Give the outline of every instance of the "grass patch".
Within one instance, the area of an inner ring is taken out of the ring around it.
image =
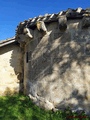
[[[90,120],[90,118],[85,115],[85,113],[80,114],[78,115],[77,113],[73,113],[68,109],[67,109],[64,111],[59,111],[55,112],[51,111],[47,111],[40,108],[33,104],[31,100],[30,100],[28,96],[20,95],[17,94],[17,95],[2,97],[0,97],[0,120],[81,120],[79,119],[86,120]]]

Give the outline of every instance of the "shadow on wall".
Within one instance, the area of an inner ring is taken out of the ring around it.
[[[30,54],[28,58],[29,64],[29,70],[39,72],[33,76],[34,78],[37,76],[34,76],[40,74],[40,71],[46,71],[44,75],[45,77],[47,74],[47,69],[52,68],[48,71],[52,71],[52,72],[56,70],[59,72],[61,72],[58,74],[62,76],[60,77],[63,77],[63,75],[67,70],[71,69],[74,65],[74,64],[78,67],[80,67],[83,74],[84,76],[83,67],[86,65],[90,65],[90,60],[89,62],[90,54],[90,39],[89,30],[86,29],[82,30],[72,30],[72,32],[71,33],[68,29],[66,32],[60,32],[60,30],[59,29],[57,33],[54,29],[49,36],[50,37],[46,36],[42,37],[37,46],[36,45],[33,49],[34,50],[30,49],[29,54],[30,52]],[[33,48],[32,47],[35,42],[36,41],[32,41],[30,44],[30,47]],[[58,69],[55,69],[55,64],[57,68]],[[38,37],[37,39],[39,39]],[[58,64],[58,68],[57,66]],[[31,76],[32,78],[32,75]]]
[[[0,73],[1,78],[0,76],[1,80],[1,90],[0,88],[1,92],[1,96],[2,95],[6,94],[5,95],[9,94],[13,94],[21,90],[21,80],[22,80],[20,76],[21,76],[22,72],[22,69],[20,65],[21,63],[20,64],[21,60],[21,53],[20,48],[17,43],[11,43],[13,44],[9,44],[0,48],[1,66],[0,72],[1,74]],[[5,92],[4,91],[4,89],[6,89]],[[4,92],[4,94],[2,93]]]
[[[7,45],[9,46],[5,46],[5,50],[4,47],[1,47],[0,50],[0,55],[1,55],[8,52],[12,51],[13,49],[12,45]]]
[[[15,91],[19,92],[17,91],[22,92],[23,92],[23,61],[21,49],[19,46],[18,42],[17,45],[16,43],[13,49],[13,50],[10,61],[10,66],[12,66],[14,70],[16,76],[17,76],[16,80],[17,78],[16,83],[19,84],[19,89],[17,85],[17,88],[15,89],[18,89],[13,91],[17,92]],[[7,91],[7,90],[6,89],[6,91]]]
[[[17,90],[16,89],[12,90],[11,90],[8,86],[4,92],[5,97],[6,96],[10,96],[16,94],[17,92]]]
[[[52,91],[58,93],[57,97],[60,97],[60,92],[63,91],[63,94],[64,96],[60,103],[56,104],[55,105],[56,108],[62,107],[62,102],[65,108],[65,105],[69,105],[74,107],[81,106],[79,107],[84,106],[84,108],[89,108],[90,106],[89,101],[90,99],[89,92],[90,94],[90,79],[88,79],[90,71],[90,30],[89,28],[85,29],[80,28],[80,25],[79,27],[75,29],[73,23],[71,28],[66,28],[68,29],[64,32],[61,32],[58,27],[58,25],[54,27],[52,23],[53,28],[48,25],[48,31],[52,30],[52,31],[49,35],[45,35],[39,42],[37,46],[35,46],[34,50],[32,49],[30,49],[29,53],[31,51],[28,62],[29,67],[28,74],[27,73],[29,81],[30,79],[30,84],[27,85],[27,88],[30,94],[31,93],[33,97],[34,95],[34,91],[35,89],[33,84],[37,84],[38,86],[37,92],[38,96],[46,97],[51,94],[51,95],[53,95]],[[75,105],[74,103],[70,103],[72,98],[78,101],[76,106]],[[52,86],[51,92],[49,85],[52,84],[50,85],[56,84],[56,80],[59,84],[53,87]],[[32,47],[35,41],[34,41],[30,44],[30,48],[33,48]],[[51,101],[52,102],[54,101],[54,97],[52,96]],[[32,87],[32,88],[29,87],[33,86]],[[70,84],[71,86],[68,85]],[[89,102],[85,102],[86,101],[87,101]],[[78,86],[77,84],[78,82]]]

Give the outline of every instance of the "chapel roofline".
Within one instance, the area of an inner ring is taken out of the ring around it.
[[[16,43],[15,38],[14,36],[13,38],[11,38],[4,40],[0,41],[0,48],[7,45],[14,43]]]

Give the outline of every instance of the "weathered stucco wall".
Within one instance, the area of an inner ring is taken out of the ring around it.
[[[22,56],[20,47],[18,45],[14,44],[11,44],[0,48],[0,95],[3,95],[12,94],[16,92],[19,92],[20,88],[21,72],[22,74],[21,60]]]
[[[67,27],[66,31],[61,32],[58,26],[58,22],[53,22],[49,24],[46,24],[47,30],[48,32],[44,35],[36,29],[34,30],[32,42],[28,43],[25,47],[24,68],[24,74],[25,72],[24,79],[24,83],[25,91],[36,104],[47,109],[62,109],[68,106],[75,110],[81,108],[85,110],[86,112],[90,112],[90,28],[82,29],[81,22],[81,20],[69,20],[67,23]]]

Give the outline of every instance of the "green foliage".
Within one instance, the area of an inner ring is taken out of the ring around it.
[[[50,111],[46,111],[40,108],[33,104],[31,100],[30,101],[29,97],[22,95],[14,95],[12,96],[0,97],[0,120],[79,120],[81,119],[80,116],[82,117],[82,120],[89,120],[90,118],[86,116],[85,114],[85,113],[80,114],[82,115],[75,114],[77,113],[72,113],[70,109],[69,108],[64,111],[55,111],[57,112]],[[74,117],[76,116],[77,118]],[[86,117],[85,119],[85,115]],[[80,117],[77,117],[78,116]]]

